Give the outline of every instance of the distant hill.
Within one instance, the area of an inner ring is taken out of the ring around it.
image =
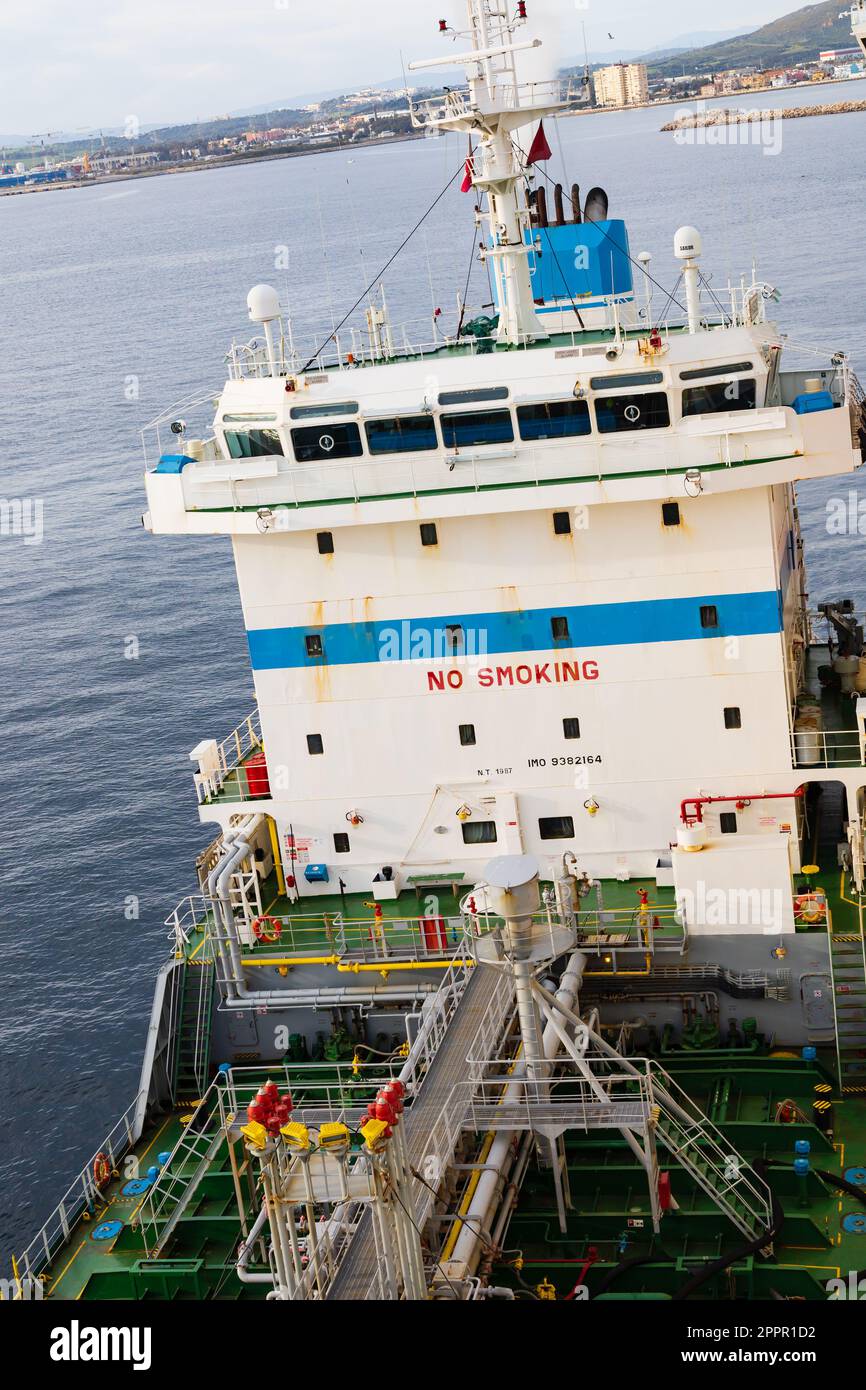
[[[686,50],[661,60],[650,54],[643,57],[654,75],[672,77],[687,73],[708,73],[753,66],[758,68],[795,66],[799,62],[815,60],[823,49],[853,46],[850,17],[840,17],[841,0],[826,0],[818,4],[810,5],[750,32],[722,42]]]

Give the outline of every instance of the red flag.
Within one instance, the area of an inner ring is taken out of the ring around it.
[[[461,187],[461,192],[465,193],[470,192],[473,186],[473,163],[471,157],[466,159],[464,178]]]
[[[542,120],[539,125],[527,158],[527,165],[532,165],[538,162],[546,161],[552,158],[552,151],[546,137]]]

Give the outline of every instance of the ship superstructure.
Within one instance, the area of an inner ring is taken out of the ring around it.
[[[866,54],[866,5],[863,0],[856,0],[851,9],[852,27],[852,32]]]
[[[150,1163],[100,1252],[59,1279],[53,1235],[27,1253],[21,1278],[49,1269],[55,1296],[85,1296],[220,1295],[228,1261],[234,1293],[280,1299],[555,1297],[615,1279],[635,1240],[647,1246],[640,1287],[659,1294],[678,1279],[660,1250],[681,1234],[704,1297],[732,1276],[739,1295],[817,1296],[815,1275],[777,1254],[780,1186],[755,1159],[775,1155],[816,1215],[799,1217],[805,1246],[835,1201],[808,1152],[834,1167],[833,1126],[821,1104],[866,1088],[866,964],[862,921],[866,676],[862,625],[842,598],[810,609],[794,485],[801,480],[854,473],[863,460],[863,394],[846,355],[797,348],[767,315],[777,293],[754,275],[718,299],[702,277],[703,239],[692,226],[675,232],[682,282],[665,296],[601,191],[546,190],[538,171],[539,125],[575,102],[567,86],[518,80],[527,7],[469,0],[466,44],[467,87],[414,108],[418,128],[464,133],[496,311],[419,339],[370,302],[365,329],[300,354],[274,289],[257,285],[247,303],[259,337],[230,349],[228,380],[205,430],[197,401],[165,414],[149,434],[146,525],[154,534],[231,536],[256,688],[256,708],[226,741],[206,738],[191,753],[201,819],[219,833],[198,864],[199,888],[170,917],[175,956],[160,976],[141,1094],[107,1161],[147,1139]],[[583,1195],[582,1178],[606,1135],[607,1206]],[[849,1163],[865,1159],[857,1117],[848,1135]],[[101,1183],[82,1186],[98,1216]]]

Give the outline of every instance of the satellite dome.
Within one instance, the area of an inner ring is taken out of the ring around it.
[[[247,298],[247,304],[251,321],[259,323],[266,323],[280,318],[280,303],[278,290],[266,284],[259,284],[250,291]]]

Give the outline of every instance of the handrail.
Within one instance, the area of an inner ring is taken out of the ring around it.
[[[80,1172],[23,1253],[13,1260],[14,1277],[19,1287],[18,1297],[22,1296],[22,1277],[33,1282],[51,1263],[56,1252],[68,1243],[72,1231],[85,1212],[92,1213],[100,1199],[100,1190],[95,1182],[94,1167],[98,1158],[104,1153],[113,1170],[135,1143],[135,1120],[141,1096],[137,1095]]]

